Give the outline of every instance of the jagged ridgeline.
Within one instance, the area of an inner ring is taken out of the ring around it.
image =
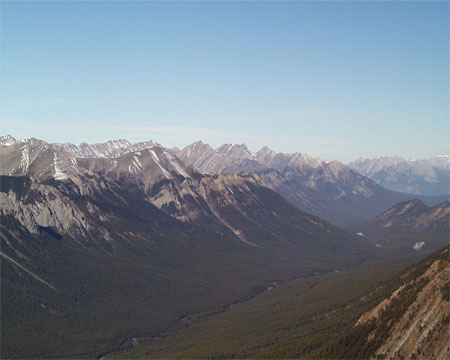
[[[418,194],[426,194],[430,195],[445,194],[449,192],[449,187],[450,155],[441,155],[426,159],[419,160],[413,159],[406,159],[398,157],[392,157],[381,156],[371,159],[365,159],[361,158],[348,164],[349,167],[361,174],[368,177],[384,187],[396,191]]]
[[[172,160],[173,165],[179,169],[179,159],[186,165],[192,165],[203,173],[224,174],[245,172],[256,174],[264,181],[265,185],[278,193],[298,208],[341,226],[348,226],[370,220],[396,203],[417,198],[423,201],[426,205],[433,206],[448,199],[448,195],[432,196],[406,194],[387,190],[366,176],[361,175],[338,161],[321,161],[303,153],[284,154],[275,152],[266,146],[257,152],[251,152],[245,145],[225,144],[215,149],[201,142],[194,143],[181,150],[176,148],[166,149],[154,141],[141,142],[133,144],[123,139],[96,144],[47,144],[47,146],[59,149],[56,157],[47,159],[54,162],[60,171],[56,175],[63,176],[64,159],[70,157],[74,159],[103,158],[117,158],[129,153],[135,153],[145,149],[158,148],[163,150],[167,159]],[[4,170],[3,174],[22,174],[25,167],[32,172],[31,164],[36,159],[32,149],[42,148],[42,143],[35,139],[28,139],[17,142],[14,138],[7,136],[0,138],[0,143]],[[103,162],[95,161],[93,165],[99,171],[114,172],[115,163],[110,161]],[[140,172],[140,166],[137,160],[126,165],[121,171]],[[20,147],[20,164],[13,165],[9,163],[11,153],[18,152]],[[436,162],[448,168],[449,160],[443,158]],[[175,156],[178,161],[170,157]],[[448,190],[442,193],[448,194]]]
[[[273,161],[278,157],[266,149],[253,160],[264,164],[263,168],[255,167],[255,171],[238,173],[224,171],[208,174],[179,160],[176,149],[166,149],[153,142],[131,144],[124,140],[92,145],[50,144],[34,138],[16,142],[12,137],[0,140],[0,232],[2,267],[1,271],[2,355],[8,358],[117,356],[125,349],[147,340],[183,327],[193,318],[216,320],[211,314],[229,314],[227,309],[243,309],[242,317],[251,313],[260,321],[259,313],[253,313],[248,304],[270,293],[279,294],[287,306],[293,303],[307,309],[309,289],[320,298],[317,306],[326,314],[338,308],[329,289],[345,289],[351,300],[356,296],[346,274],[348,270],[390,255],[385,250],[293,205],[294,201],[287,201],[288,193],[329,215],[346,213],[342,204],[358,204],[354,197],[367,199],[354,207],[393,200],[397,196],[336,162],[326,163],[298,154],[283,157],[283,162]],[[269,355],[277,348],[265,349],[258,341],[273,333],[266,329],[253,348],[237,354],[215,346],[210,337],[211,328],[207,326],[204,338],[217,356]],[[288,318],[316,324],[314,311],[300,314],[289,306],[275,321]],[[136,346],[143,358],[152,353],[161,358],[163,352]],[[307,355],[321,344],[306,344],[298,354]],[[358,306],[341,324],[348,324],[365,307]],[[367,285],[379,280],[376,271],[367,273]],[[332,287],[325,286],[327,277],[338,276],[340,280]],[[219,151],[231,156],[240,147],[228,146]],[[291,283],[289,296],[279,293],[287,282]],[[305,280],[306,287],[295,289],[296,282]],[[194,357],[205,352],[192,352],[179,357]],[[247,336],[237,331],[240,346]],[[279,163],[284,169],[267,168]],[[335,331],[346,329],[335,323]],[[356,194],[348,195],[354,187]]]
[[[240,299],[251,297],[275,281],[284,281],[318,272],[324,272],[347,268],[375,258],[375,247],[360,242],[352,235],[323,220],[295,208],[278,194],[266,187],[258,175],[240,174],[212,175],[202,174],[187,166],[164,149],[155,146],[113,157],[80,158],[73,155],[62,146],[31,139],[0,148],[3,175],[0,179],[2,268],[2,354],[6,357],[89,357],[110,351],[127,339],[169,327],[183,315],[221,308]]]

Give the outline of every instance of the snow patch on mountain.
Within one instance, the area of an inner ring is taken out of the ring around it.
[[[406,159],[398,157],[393,157],[381,156],[371,159],[366,159],[360,158],[355,161],[348,164],[349,167],[361,174],[368,177],[382,186],[392,190],[397,191],[417,194],[436,195],[449,193],[450,179],[450,157],[447,155],[442,155],[426,159]]]
[[[67,174],[60,168],[57,155],[55,151],[54,155],[54,159],[53,160],[55,172],[54,177],[57,180],[63,180],[68,178]]]
[[[20,166],[23,170],[24,174],[28,170],[30,163],[28,147],[27,146],[23,146],[22,149],[21,161]]]
[[[174,156],[168,153],[164,153],[167,158],[172,166],[174,167],[176,171],[184,177],[186,178],[190,178],[190,176],[178,163],[178,159]]]
[[[153,149],[149,149],[149,151],[152,157],[155,162],[159,167],[164,175],[167,179],[172,179],[172,177],[170,173],[162,166],[158,157]]]
[[[9,146],[13,145],[17,142],[15,138],[10,135],[5,135],[7,136],[1,136],[0,139],[0,146]]]

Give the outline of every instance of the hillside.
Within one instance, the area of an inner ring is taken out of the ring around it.
[[[397,204],[387,210],[371,221],[367,222],[367,225],[383,229],[392,228],[407,232],[414,233],[437,230],[445,228],[448,228],[448,220],[450,213],[450,200],[433,207],[428,207],[419,200],[412,200],[406,202]]]
[[[267,185],[263,175],[242,173],[239,174],[204,174],[187,165],[166,149],[152,145],[136,151],[129,151],[130,145],[120,142],[119,150],[114,144],[92,147],[101,157],[77,157],[63,146],[34,139],[17,142],[7,138],[4,146],[0,146],[0,158],[2,162],[0,179],[2,354],[9,358],[118,356],[131,346],[142,355],[188,357],[213,356],[272,357],[305,355],[319,348],[331,332],[337,336],[392,287],[383,288],[366,301],[357,301],[381,279],[386,279],[392,269],[399,269],[405,260],[390,263],[385,268],[368,262],[383,258],[392,258],[399,253],[384,249],[295,207]],[[194,336],[204,346],[191,348],[184,340],[177,346],[179,336],[193,336],[189,324],[198,322],[197,330],[205,329],[201,336]],[[235,323],[236,318],[227,318],[228,313],[247,319],[249,313],[253,319],[244,325],[235,326],[232,335],[221,324]],[[153,347],[153,340],[163,334],[169,343],[157,351]],[[224,336],[234,339],[224,345],[211,340],[211,334],[216,333],[216,340]],[[331,164],[328,169],[342,175],[340,164]],[[260,336],[253,336],[250,333],[257,328],[264,328]],[[319,338],[307,336],[308,331],[320,334]],[[267,346],[268,336],[279,335]],[[347,185],[352,186],[354,178],[351,172]],[[104,151],[114,151],[111,157],[102,155]],[[302,328],[300,340],[294,329]],[[251,311],[253,304],[264,312]],[[127,149],[122,153],[119,151],[122,143]],[[230,350],[239,345],[239,353]],[[355,304],[345,311],[348,302]],[[147,345],[136,348],[135,342]],[[332,330],[328,327],[333,314]],[[274,328],[266,320],[268,315]]]
[[[419,288],[425,285],[424,295],[418,294],[417,299],[430,297],[429,287],[424,279],[434,279],[434,275],[440,278],[439,282],[431,286],[437,291],[430,299],[440,304],[435,309],[440,314],[429,319],[441,321],[445,319],[443,311],[448,304],[448,298],[443,300],[443,293],[440,286],[443,278],[448,277],[448,251],[441,251],[419,261],[415,258],[368,264],[356,269],[308,276],[290,282],[270,284],[264,292],[248,300],[232,304],[216,311],[187,314],[168,331],[157,332],[141,337],[119,350],[108,354],[106,358],[314,358],[337,358],[344,359],[369,357],[365,347],[364,336],[359,337],[359,332],[354,330],[357,323],[362,321],[381,303],[386,303],[396,291],[406,283],[420,284],[419,287],[410,287],[419,292]],[[402,306],[409,307],[408,302],[413,301],[416,292],[408,292],[408,298],[399,297]],[[424,314],[427,308],[421,305],[417,313]],[[403,315],[399,313],[400,317],[393,319],[400,322]],[[436,332],[441,327],[436,321]],[[348,345],[341,339],[349,339]],[[440,265],[433,265],[437,259]],[[424,324],[425,337],[427,336]]]
[[[275,281],[284,281],[318,272],[358,265],[377,256],[374,247],[361,244],[350,234],[293,207],[273,191],[260,185],[256,179],[236,176],[224,178],[199,175],[197,179],[179,177],[175,172],[153,185],[135,172],[114,176],[94,174],[95,166],[89,168],[77,162],[75,167],[54,166],[54,161],[43,174],[36,161],[32,162],[40,179],[25,176],[0,176],[0,231],[2,266],[1,277],[2,355],[9,358],[62,357],[93,357],[119,347],[128,339],[169,328],[185,314],[219,309],[229,304],[255,295]],[[190,215],[180,220],[170,214],[172,207],[155,206],[151,195],[162,194],[160,184],[172,184],[174,190],[190,183],[189,188],[198,190],[199,197],[179,198],[180,204],[194,204],[201,213],[199,219]],[[164,175],[162,169],[149,163],[149,167]],[[51,149],[47,149],[45,159],[52,158]],[[81,169],[86,169],[86,173],[70,172]],[[58,169],[65,174],[58,177]]]
[[[449,358],[450,352],[448,345],[448,339],[450,335],[449,320],[450,313],[449,292],[449,278],[450,274],[449,257],[449,251],[448,248],[427,258],[411,268],[400,276],[401,282],[400,286],[381,302],[360,317],[356,324],[343,336],[338,340],[327,345],[322,349],[314,353],[313,356],[328,358],[391,358],[414,359],[420,358],[437,359]]]
[[[362,240],[367,240],[378,245],[376,246],[392,249],[400,249],[411,252],[425,251],[427,252],[438,249],[448,243],[450,228],[449,230],[450,203],[448,200],[438,205],[431,207],[427,206],[419,200],[416,199],[396,204],[373,219],[349,229],[355,233],[360,235]]]

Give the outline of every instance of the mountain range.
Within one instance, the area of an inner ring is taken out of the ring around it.
[[[348,164],[350,168],[367,177],[384,187],[391,190],[416,194],[432,195],[449,194],[450,164],[450,156],[446,155],[442,155],[426,159],[418,160],[395,157],[378,157],[371,159],[366,159],[360,158],[355,161]]]
[[[79,158],[68,152],[66,147],[47,143],[34,138],[2,148],[0,154],[2,175],[15,176],[29,176],[41,182],[61,181],[77,185],[77,192],[92,191],[84,188],[102,186],[112,190],[115,183],[122,189],[139,192],[144,199],[175,219],[190,223],[219,229],[253,246],[261,246],[265,239],[283,239],[284,234],[295,243],[295,238],[311,229],[312,233],[321,232],[325,235],[341,231],[313,216],[302,212],[291,205],[278,194],[268,189],[258,175],[242,174],[224,174],[218,175],[202,174],[185,165],[175,157],[160,147],[153,147],[133,152],[125,152],[122,156],[112,157]],[[50,226],[44,221],[40,226]],[[17,205],[16,210],[23,208]],[[55,210],[48,212],[55,214]]]
[[[207,173],[225,173],[248,172],[256,174],[261,177],[266,185],[283,196],[295,206],[303,210],[341,226],[350,226],[371,219],[384,210],[398,202],[409,200],[418,197],[410,194],[391,191],[386,189],[367,177],[359,174],[338,161],[320,161],[307,154],[299,153],[289,154],[277,153],[266,147],[255,153],[251,152],[244,144],[240,145],[225,144],[215,149],[208,145],[201,142],[197,142],[180,150],[176,149],[169,151],[185,162]],[[419,196],[421,200],[430,205],[434,205],[446,200],[448,195],[438,196]]]
[[[388,208],[398,199],[409,199],[409,195],[389,191],[338,162],[323,162],[304,154],[277,154],[266,147],[254,155],[243,145],[225,145],[215,150],[202,143],[196,143],[183,149],[167,149],[152,141],[134,144],[121,140],[91,145],[52,144],[34,138],[18,141],[9,136],[0,138],[0,232],[2,267],[1,275],[2,355],[9,357],[99,357],[134,343],[135,338],[159,333],[181,325],[188,314],[224,309],[267,290],[272,284],[343,271],[380,258],[392,257],[387,247],[381,247],[316,215],[321,214],[350,223],[366,219],[380,207]],[[439,237],[435,244],[426,247],[427,251],[443,244]],[[371,204],[375,209],[355,215]],[[395,217],[400,218],[401,208]],[[427,199],[437,201],[439,197]]]
[[[73,165],[83,172],[96,172],[114,174],[137,171],[138,163],[135,159],[142,155],[138,152],[145,149],[158,148],[157,152],[164,152],[164,157],[170,169],[165,175],[156,161],[147,177],[155,181],[169,176],[171,170],[186,172],[179,161],[205,174],[234,174],[244,172],[258,176],[265,185],[281,195],[292,204],[302,210],[341,226],[349,226],[369,220],[396,203],[409,200],[417,197],[410,194],[389,191],[370,179],[357,173],[338,161],[320,161],[306,154],[297,153],[291,154],[277,153],[265,147],[256,153],[251,152],[244,144],[240,145],[225,144],[216,149],[201,142],[197,142],[180,150],[176,148],[166,149],[151,141],[132,144],[125,139],[90,145],[83,143],[78,146],[71,144],[48,144],[44,146],[57,148],[55,161],[57,170],[63,167],[72,168],[71,172],[76,172]],[[34,159],[24,149],[21,158],[22,163],[13,167],[8,165],[8,155],[2,154],[4,174],[25,174],[21,169]],[[40,142],[34,138],[17,142],[13,137],[7,136],[0,139],[0,145],[15,144],[11,149],[30,143]],[[417,196],[428,205],[435,205],[447,199],[448,195],[425,196]],[[122,169],[113,169],[119,156],[136,153],[124,158],[118,166]],[[52,168],[51,163],[52,159],[47,159],[48,165],[43,172]],[[56,172],[57,176],[63,176],[61,172]],[[8,153],[7,149],[1,153]]]

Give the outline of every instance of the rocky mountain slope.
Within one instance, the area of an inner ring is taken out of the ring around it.
[[[392,192],[385,189],[369,179],[354,172],[344,165],[336,161],[329,162],[317,160],[306,154],[287,154],[277,153],[266,147],[255,153],[251,152],[244,144],[240,145],[225,144],[216,149],[199,141],[180,150],[176,148],[168,149],[162,148],[152,141],[132,144],[125,140],[117,140],[99,144],[81,144],[77,146],[70,144],[46,144],[48,155],[45,164],[30,165],[37,157],[38,139],[27,139],[18,142],[9,136],[0,139],[2,174],[21,175],[27,173],[35,176],[47,176],[49,171],[62,178],[71,172],[108,172],[115,176],[135,171],[139,165],[136,160],[125,166],[133,157],[137,160],[139,151],[147,152],[153,148],[158,149],[155,156],[160,152],[164,153],[165,161],[176,165],[176,169],[169,165],[168,173],[158,175],[157,179],[170,177],[170,171],[180,172],[181,166],[178,159],[204,173],[225,174],[245,172],[257,175],[265,185],[281,195],[296,207],[341,226],[353,225],[370,219],[395,203],[412,199],[412,195]],[[419,196],[428,205],[434,205],[445,200],[445,196]],[[118,165],[120,169],[113,170],[118,158],[128,154],[128,160]],[[17,157],[11,164],[13,154]],[[21,164],[17,163],[19,154]]]
[[[1,165],[0,172],[1,175],[19,176],[28,175],[36,179],[44,179],[53,178],[59,180],[67,179],[68,174],[76,174],[81,172],[77,164],[76,158],[66,151],[60,146],[54,144],[50,144],[41,140],[31,138],[11,143],[7,146],[0,146],[0,161]]]
[[[207,173],[225,173],[248,172],[258,174],[267,186],[279,193],[295,206],[305,211],[325,219],[333,223],[346,226],[355,224],[372,218],[382,211],[398,202],[413,199],[412,195],[392,192],[385,189],[368,178],[357,173],[338,161],[320,161],[306,154],[297,153],[291,154],[277,153],[266,147],[253,154],[245,145],[225,144],[215,149],[208,145],[201,142],[197,142],[180,150],[173,150],[172,153],[187,163]],[[421,197],[423,201],[433,205],[444,200],[444,197],[434,198]]]
[[[278,241],[285,242],[286,247],[301,246],[305,252],[307,243],[310,250],[322,248],[329,253],[337,242],[332,242],[332,235],[340,238],[345,242],[352,237],[317,217],[305,213],[295,208],[280,196],[267,188],[265,182],[257,175],[235,174],[213,175],[199,173],[184,165],[179,159],[160,147],[152,147],[115,157],[78,158],[69,153],[64,147],[34,139],[30,139],[0,149],[0,157],[2,164],[1,173],[8,175],[26,175],[41,181],[64,181],[81,185],[89,178],[97,179],[102,177],[126,189],[134,189],[143,193],[146,200],[169,215],[181,221],[218,229],[238,238],[244,243],[255,247],[262,246],[270,248]],[[324,239],[331,241],[329,247],[319,244]]]
[[[164,149],[153,147],[115,157],[79,158],[72,155],[64,147],[33,139],[0,147],[1,164],[0,191],[0,232],[2,267],[2,354],[7,357],[68,356],[92,357],[112,348],[127,338],[169,326],[185,313],[216,309],[253,293],[277,280],[285,280],[314,272],[353,266],[374,257],[374,248],[361,243],[348,233],[320,219],[296,209],[279,195],[265,187],[259,176],[242,174],[212,175],[201,174],[188,167]]]
[[[446,359],[450,357],[450,350],[448,342],[450,334],[449,319],[450,313],[449,290],[449,280],[450,274],[449,253],[448,248],[424,260],[400,276],[402,283],[395,291],[376,306],[362,315],[354,327],[338,340],[332,342],[313,355],[324,358],[416,359],[420,358],[435,359]]]
[[[450,234],[449,222],[450,210],[450,203],[448,199],[442,203],[435,206],[428,206],[418,199],[414,199],[396,204],[373,219],[349,228],[354,233],[359,235],[362,240],[376,244],[376,246],[386,248],[393,252],[398,251],[402,253],[412,253],[433,251],[438,249],[447,244]]]
[[[387,210],[374,219],[368,222],[367,224],[375,227],[387,229],[389,228],[412,233],[416,233],[426,231],[431,231],[446,228],[449,226],[450,207],[450,200],[433,207],[428,207],[419,200],[416,199],[394,205],[393,207]]]
[[[70,143],[61,144],[65,149],[74,156],[82,158],[114,157],[117,157],[132,152],[138,151],[156,146],[161,148],[160,144],[151,140],[149,141],[135,143],[133,144],[125,139],[121,139],[117,140],[111,140],[104,143],[100,143],[92,144],[82,143],[77,146]]]
[[[401,157],[378,157],[371,159],[366,159],[360,158],[355,161],[348,164],[350,168],[363,175],[368,177],[385,188],[396,191],[417,194],[432,195],[445,194],[449,194],[450,164],[450,158],[447,154],[428,159],[416,160],[400,158]]]
[[[285,264],[274,264],[272,275],[264,270],[264,254],[255,253],[254,247],[244,244],[236,237],[215,229],[203,228],[183,223],[166,214],[147,201],[143,193],[129,190],[118,182],[102,177],[74,177],[70,175],[67,179],[39,181],[28,177],[2,176],[0,180],[0,233],[2,264],[1,273],[2,355],[6,357],[65,357],[76,354],[81,357],[92,357],[120,342],[123,336],[131,336],[135,332],[152,331],[175,320],[185,312],[211,307],[219,307],[251,292],[254,286],[269,280],[272,276],[286,276]]]
[[[7,357],[68,356],[88,357],[97,356],[122,346],[133,338],[155,333],[179,323],[184,314],[216,310],[266,289],[269,284],[348,268],[376,258],[381,254],[376,247],[317,217],[299,210],[267,186],[266,176],[281,176],[277,169],[266,169],[259,173],[236,173],[204,174],[185,164],[165,148],[153,146],[112,156],[103,156],[79,157],[64,146],[33,139],[18,141],[4,139],[0,149],[0,232],[2,267],[1,307],[2,317],[2,354]],[[295,174],[311,174],[311,166],[294,160],[284,159],[291,167],[296,167]],[[317,168],[324,174],[342,173],[339,164],[330,163]],[[327,191],[319,186],[304,186],[313,194]],[[342,184],[352,184],[353,174],[348,178],[341,178]]]

